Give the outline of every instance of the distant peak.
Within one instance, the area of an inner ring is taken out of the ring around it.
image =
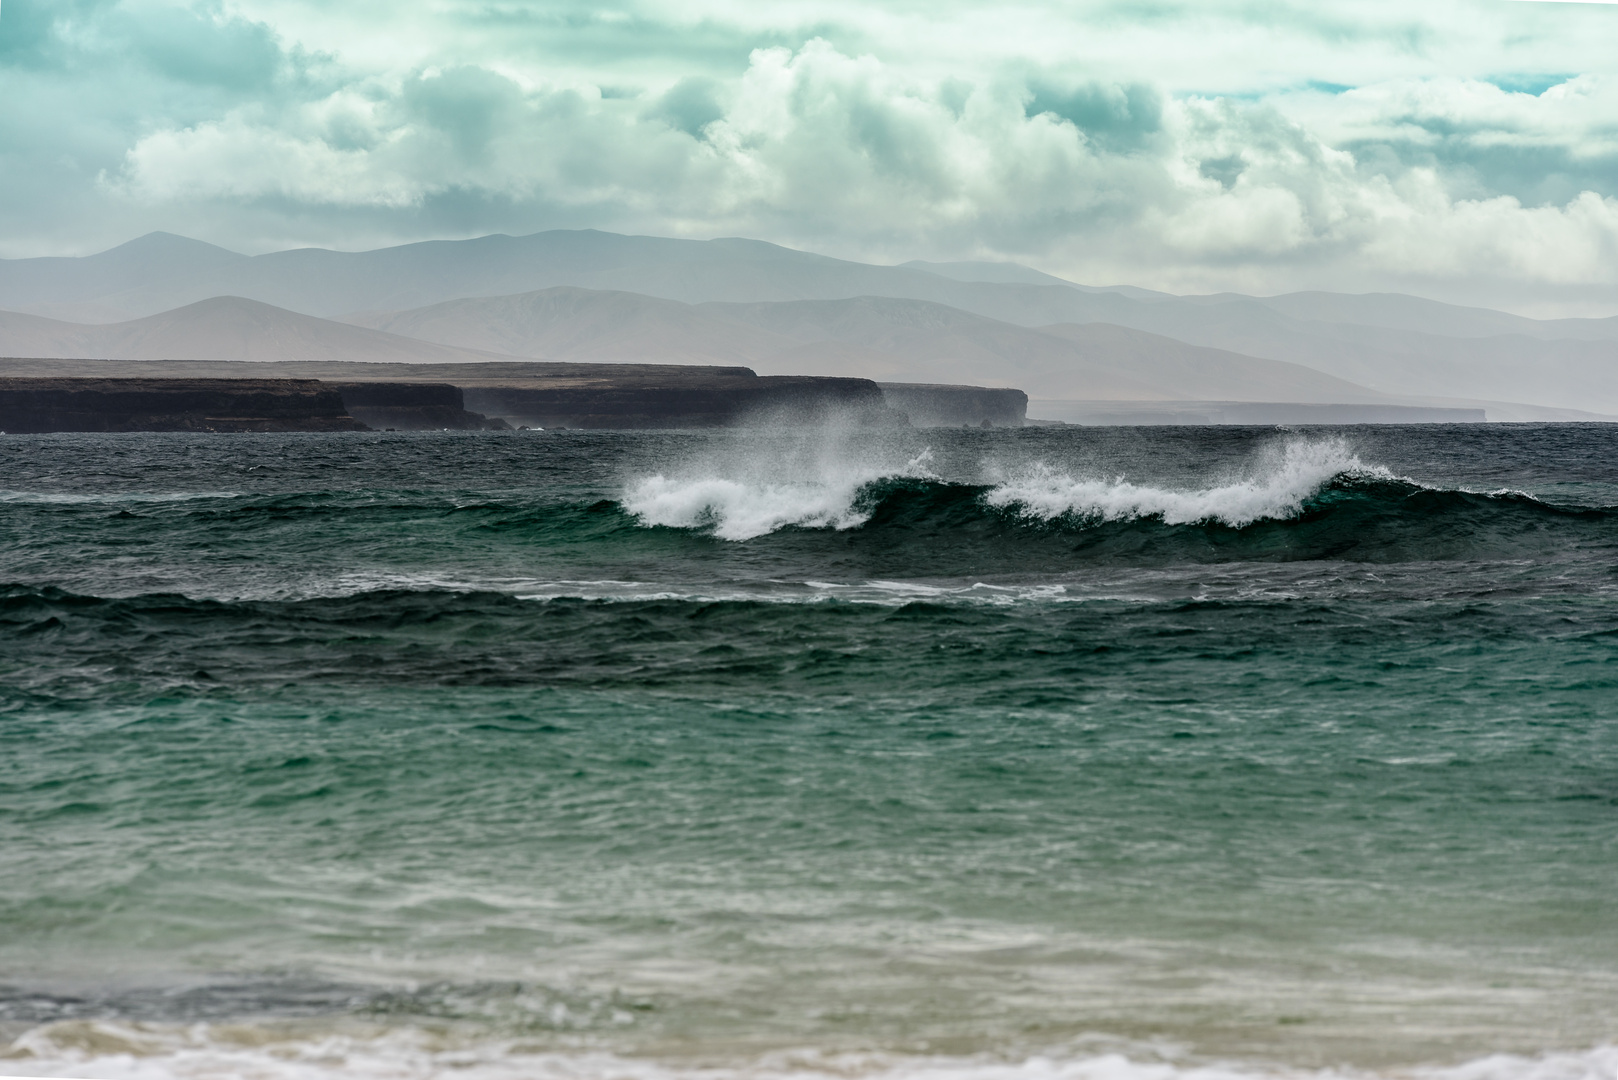
[[[172,310],[177,311],[218,308],[240,308],[269,311],[285,311],[287,310],[255,299],[232,295],[220,295],[201,300]]]
[[[242,259],[247,257],[236,252],[202,241],[163,231],[154,231],[100,253],[97,257],[120,255],[139,255],[143,256],[164,255],[209,255],[215,257],[225,256],[234,259]]]

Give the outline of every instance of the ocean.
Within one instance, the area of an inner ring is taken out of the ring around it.
[[[1618,425],[1453,425],[1343,428],[760,429],[672,432],[11,435],[0,443],[0,1072],[31,1076],[632,1080],[1237,1080],[1257,1077],[1614,1080],[1618,1059]]]

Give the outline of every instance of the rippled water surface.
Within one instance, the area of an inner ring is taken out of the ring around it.
[[[0,1037],[0,1073],[97,1077],[925,1077],[929,1080],[1204,1080],[1326,1072],[1455,1080],[1612,1080],[1618,1058],[1618,441],[1612,426],[1489,426],[1320,429],[1031,429],[1007,431],[0,436]]]

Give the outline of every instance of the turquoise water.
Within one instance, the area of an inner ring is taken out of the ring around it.
[[[461,1077],[888,1076],[1158,1080],[1331,1072],[1483,1080],[1611,1080],[1618,1059],[1618,430],[1600,425],[1332,429],[1027,429],[1020,431],[17,436],[0,438],[0,1027],[0,1072],[70,1076]]]

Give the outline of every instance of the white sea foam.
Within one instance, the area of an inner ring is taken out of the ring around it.
[[[750,484],[722,478],[672,479],[657,475],[640,480],[625,493],[624,506],[645,524],[689,528],[711,527],[715,536],[739,542],[789,526],[847,529],[863,524],[869,516],[854,507],[858,491],[867,479],[846,478],[831,484]]]
[[[1255,1080],[1611,1080],[1618,1070],[1618,1046],[1531,1056],[1496,1054],[1453,1066],[1419,1066],[1382,1070],[1298,1068],[1271,1062],[1193,1064],[1131,1057],[1121,1053],[1037,1056],[1011,1061],[989,1057],[896,1057],[879,1053],[826,1054],[804,1051],[771,1054],[744,1064],[723,1065],[624,1057],[604,1052],[547,1053],[512,1040],[469,1043],[415,1028],[291,1038],[272,1030],[198,1025],[177,1029],[102,1022],[66,1022],[31,1031],[13,1043],[5,1067],[15,1077],[75,1077],[87,1080],[370,1080],[752,1080]]]
[[[987,505],[1013,510],[1030,519],[1051,520],[1067,516],[1100,521],[1156,517],[1170,525],[1218,521],[1238,528],[1262,519],[1284,519],[1298,514],[1303,502],[1339,475],[1392,477],[1384,468],[1365,465],[1341,439],[1322,440],[1294,440],[1261,456],[1251,473],[1212,487],[1184,490],[1132,483],[1120,477],[1113,480],[1076,478],[1038,463],[1015,473],[983,495]]]
[[[927,451],[903,464],[862,461],[857,455],[831,453],[810,460],[765,449],[754,455],[736,454],[670,475],[661,473],[634,481],[627,486],[622,505],[643,524],[708,530],[724,540],[747,540],[789,526],[848,529],[865,524],[871,512],[859,503],[860,490],[873,481],[901,477],[936,479]],[[1337,476],[1392,477],[1387,470],[1363,463],[1342,439],[1294,440],[1265,451],[1247,472],[1205,487],[1184,489],[1114,478],[1075,476],[1039,462],[1009,470],[983,495],[984,503],[1037,521],[1068,517],[1100,521],[1155,517],[1170,525],[1215,521],[1238,527],[1262,520],[1296,516],[1305,501]]]
[[[844,530],[857,527],[869,519],[869,511],[857,505],[861,489],[871,482],[893,477],[932,478],[930,452],[925,450],[906,461],[860,460],[860,456],[837,452],[835,445],[821,453],[806,456],[798,446],[788,453],[766,446],[756,455],[733,452],[723,460],[703,462],[671,477],[659,473],[630,483],[623,497],[622,505],[644,525],[711,530],[718,538],[734,541],[748,540],[790,526]]]

